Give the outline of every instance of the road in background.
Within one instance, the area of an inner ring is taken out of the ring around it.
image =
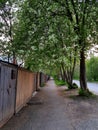
[[[98,94],[98,83],[95,83],[87,82],[87,85],[90,91],[94,92],[94,93]],[[80,82],[78,80],[74,80],[74,81],[80,88]]]

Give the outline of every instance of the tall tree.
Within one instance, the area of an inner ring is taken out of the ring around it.
[[[23,48],[29,50],[30,53],[32,51],[41,54],[44,58],[47,54],[47,57],[51,59],[51,57],[55,61],[59,60],[58,59],[59,54],[64,54],[66,51],[62,53],[58,53],[62,51],[63,49],[62,44],[62,40],[63,38],[63,42],[66,49],[64,50],[71,50],[67,48],[72,48],[73,45],[77,48],[79,49],[80,61],[80,85],[82,89],[87,91],[86,75],[85,58],[86,50],[88,50],[92,44],[96,41],[98,34],[96,28],[97,30],[97,12],[98,10],[96,6],[96,0],[87,0],[83,1],[73,0],[60,1],[56,0],[50,1],[45,0],[41,1],[37,0],[33,1],[32,0],[28,1],[26,0],[23,5],[21,10],[20,15],[18,26],[18,30],[15,37],[18,44],[18,49],[23,50]],[[68,61],[72,61],[70,63],[73,61],[70,57],[71,55],[71,51],[68,51],[68,55],[64,55],[68,57]],[[68,30],[67,30],[69,26],[70,30],[70,34],[66,36],[66,35],[63,34],[66,33],[67,35]],[[65,66],[68,65],[64,62],[64,71],[66,70]],[[24,50],[25,54],[29,52]],[[66,25],[66,27],[61,28],[63,27],[61,26]],[[70,70],[71,65],[68,69]],[[67,39],[69,39],[67,44]],[[73,40],[76,39],[75,41]],[[87,39],[92,39],[90,40]],[[56,58],[55,56],[56,53]],[[64,61],[64,57],[63,60]]]
[[[15,14],[18,8],[16,6],[16,1],[14,0],[1,0],[0,3],[0,43],[1,41],[0,46],[0,53],[6,56],[6,58],[8,54],[8,61],[9,63],[9,59],[13,56],[13,60],[15,57],[15,51],[13,49],[13,38],[14,32],[13,34],[14,24],[15,20],[16,22],[16,18]]]
[[[96,36],[97,33],[96,28],[97,16],[96,18],[97,14],[97,8],[95,4],[96,4],[96,0],[91,0],[93,1],[89,0],[81,1],[75,0],[77,1],[73,0],[68,0],[70,1],[66,0],[65,2],[61,1],[61,2],[57,0],[54,0],[54,2],[59,4],[60,5],[62,6],[60,7],[65,7],[66,12],[65,13],[63,9],[63,14],[62,12],[57,10],[53,12],[53,14],[58,15],[66,15],[67,19],[72,23],[73,27],[73,28],[75,32],[78,37],[78,41],[77,44],[79,45],[80,51],[80,85],[83,90],[87,90],[86,74],[85,59],[85,55],[88,45],[90,48],[90,45],[94,43],[95,38],[93,34],[94,31]],[[88,42],[87,39],[90,36],[92,40],[92,42]]]

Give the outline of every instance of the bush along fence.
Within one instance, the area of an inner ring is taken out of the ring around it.
[[[16,65],[1,61],[0,62],[0,128],[3,125],[16,113],[31,99],[32,95],[35,91],[39,90],[39,86],[40,87],[47,82],[48,78],[48,76],[42,73],[33,73],[23,68],[21,68]]]

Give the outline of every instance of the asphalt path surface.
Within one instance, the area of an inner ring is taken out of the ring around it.
[[[37,94],[35,100],[35,105],[33,101],[33,105],[30,105],[26,107],[21,111],[20,111],[18,115],[14,116],[1,130],[73,130],[73,128],[70,123],[70,119],[68,117],[67,112],[66,114],[65,109],[68,107],[66,106],[65,106],[63,98],[58,94],[57,87],[55,85],[53,80],[51,80],[47,83],[46,87],[43,87],[41,91]]]
[[[41,89],[36,96],[32,98],[31,102],[29,102],[29,105],[27,105],[17,114],[10,119],[7,124],[4,125],[0,130],[98,130],[98,100],[89,99],[85,100],[78,97],[74,98],[70,97],[71,93],[71,91],[65,91],[66,86],[62,87],[56,87],[53,80],[50,80],[46,85],[46,86]]]

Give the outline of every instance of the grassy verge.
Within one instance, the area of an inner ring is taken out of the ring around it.
[[[66,82],[62,80],[59,80],[55,79],[55,83],[57,86],[61,86],[66,85]]]
[[[80,87],[78,94],[79,92],[79,96],[88,97],[95,97],[95,95],[87,89],[88,90],[82,90]]]

